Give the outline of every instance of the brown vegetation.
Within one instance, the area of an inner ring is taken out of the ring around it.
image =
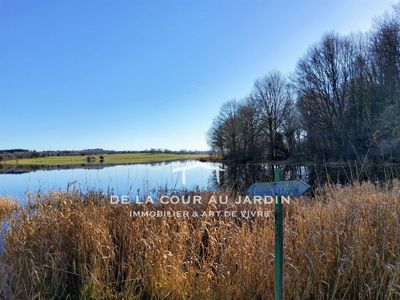
[[[5,218],[9,217],[12,213],[13,211],[17,210],[18,206],[16,202],[8,198],[0,198],[0,222]]]
[[[3,286],[3,297],[19,299],[75,298],[117,299],[271,299],[273,295],[274,231],[272,218],[239,219],[210,217],[194,218],[131,218],[129,214],[133,206],[111,206],[105,196],[93,194],[88,195],[55,193],[42,196],[11,221],[8,233],[4,240],[4,252],[1,258],[4,269],[0,282],[9,282],[9,287]],[[360,185],[328,188],[311,199],[300,199],[298,203],[285,206],[285,299],[392,299],[400,297],[400,215],[399,185],[390,190],[378,188],[369,183]],[[203,209],[213,209],[206,205]]]

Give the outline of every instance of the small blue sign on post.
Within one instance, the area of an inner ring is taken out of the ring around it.
[[[283,264],[284,260],[283,243],[284,239],[283,220],[283,207],[281,199],[281,196],[302,196],[311,186],[301,180],[281,181],[281,171],[278,167],[274,173],[274,178],[275,182],[266,182],[254,183],[247,189],[247,193],[254,197],[255,196],[275,196],[278,200],[275,204],[275,260],[274,264],[275,270],[275,300],[284,300],[284,273]]]
[[[304,194],[311,186],[301,180],[290,180],[288,181],[266,182],[261,182],[252,184],[247,190],[248,194],[252,196],[300,196]]]

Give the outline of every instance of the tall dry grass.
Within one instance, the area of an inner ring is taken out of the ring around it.
[[[256,218],[252,219],[204,217],[200,218],[131,218],[129,214],[131,207],[110,205],[107,198],[94,194],[83,195],[58,193],[40,196],[34,204],[20,211],[17,217],[11,221],[0,262],[5,266],[2,280],[8,284],[2,291],[4,297],[18,299],[45,299],[49,298],[90,299],[273,299],[274,227],[272,218]],[[397,186],[390,190],[378,188],[369,183],[344,187],[331,187],[316,195],[314,199],[303,199],[285,208],[285,299],[400,299],[400,203]],[[207,205],[201,209],[213,209]]]
[[[17,210],[18,206],[17,202],[9,198],[4,198],[0,197],[0,222],[4,219],[10,217],[13,211]]]

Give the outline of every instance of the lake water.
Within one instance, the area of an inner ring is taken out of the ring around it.
[[[213,189],[217,188],[215,180],[216,175],[212,168],[217,168],[221,166],[220,164],[187,160],[183,161],[177,161],[146,164],[119,165],[95,169],[75,168],[71,169],[45,170],[40,170],[19,174],[0,174],[0,195],[5,196],[9,196],[23,200],[28,192],[46,192],[52,190],[65,190],[77,189],[83,191],[94,190],[108,193],[111,192],[117,195],[140,195],[152,193],[162,189],[174,190]],[[182,181],[185,176],[185,182]],[[188,171],[184,171],[187,167]]]
[[[168,192],[190,190],[209,190],[228,189],[243,193],[253,182],[268,181],[273,181],[274,165],[270,164],[251,163],[245,164],[225,164],[184,160],[155,163],[122,165],[88,169],[84,167],[68,169],[44,170],[33,170],[22,173],[5,171],[0,172],[0,195],[13,197],[24,201],[27,191],[32,193],[59,190],[99,191],[118,195],[140,196],[147,195],[156,196],[158,191]],[[362,165],[354,162],[339,166],[331,166],[311,164],[305,165],[298,164],[294,165],[279,165],[283,171],[282,180],[302,179],[308,183],[314,188],[327,182],[344,184],[353,181],[362,181],[369,180],[375,182],[386,182],[394,178],[400,178],[399,166],[388,166]]]

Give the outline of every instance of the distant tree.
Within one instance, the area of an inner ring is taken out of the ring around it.
[[[223,104],[218,115],[213,121],[212,125],[208,133],[208,142],[212,149],[228,159],[238,161],[242,160],[246,161],[249,160],[278,159],[287,158],[294,149],[296,144],[296,138],[298,118],[295,112],[295,107],[291,90],[286,78],[278,72],[274,72],[269,74],[255,82],[254,89],[250,96],[240,101],[232,100]]]
[[[357,58],[357,49],[350,38],[345,37],[341,37],[333,33],[325,35],[319,43],[309,49],[308,53],[299,61],[296,70],[296,85],[298,100],[298,107],[303,120],[310,146],[314,152],[324,153],[326,156],[333,155],[341,156],[350,149],[349,138],[349,126],[351,121],[348,114],[351,106],[351,100],[350,93],[352,85],[352,76],[354,73],[355,61]]]
[[[212,125],[207,134],[207,139],[208,143],[212,150],[219,154],[223,157],[225,157],[225,149],[223,133],[223,122],[219,117],[215,117],[213,121]]]
[[[280,72],[271,72],[262,78],[256,81],[254,85],[253,91],[250,96],[255,106],[258,113],[258,117],[261,134],[264,136],[269,149],[268,158],[274,160],[280,158],[286,158],[289,152],[289,144],[285,145],[283,137],[286,135],[292,138],[294,131],[290,133],[291,130],[293,130],[289,124],[294,124],[291,119],[295,117],[294,110],[295,110],[294,101],[286,78]],[[290,143],[294,143],[293,139]]]
[[[262,157],[262,152],[263,152],[260,148],[260,134],[261,130],[257,108],[250,97],[246,99],[239,105],[238,110],[239,137],[239,149],[241,158],[245,160],[260,160]]]
[[[236,158],[239,152],[239,131],[238,108],[238,102],[234,99],[223,104],[220,110],[220,114],[218,115],[219,121],[222,125],[221,129],[223,134],[222,133],[223,142],[225,146],[228,158]]]
[[[387,14],[376,21],[372,30],[367,34],[354,34],[343,36],[333,33],[326,33],[319,42],[310,47],[306,54],[299,60],[291,82],[279,72],[272,72],[257,80],[249,97],[241,101],[232,100],[223,104],[208,133],[208,142],[212,149],[228,159],[239,160],[285,159],[296,152],[306,152],[313,157],[325,159],[358,159],[363,155],[369,155],[379,159],[383,157],[394,157],[400,160],[400,6],[399,3],[391,14]]]
[[[400,152],[400,135],[399,124],[400,102],[400,6],[396,5],[394,14],[388,14],[377,20],[372,31],[371,46],[371,58],[373,62],[376,85],[377,100],[376,104],[377,110],[380,113],[379,118],[379,130],[376,138],[377,142],[377,153],[386,156],[399,156]]]

